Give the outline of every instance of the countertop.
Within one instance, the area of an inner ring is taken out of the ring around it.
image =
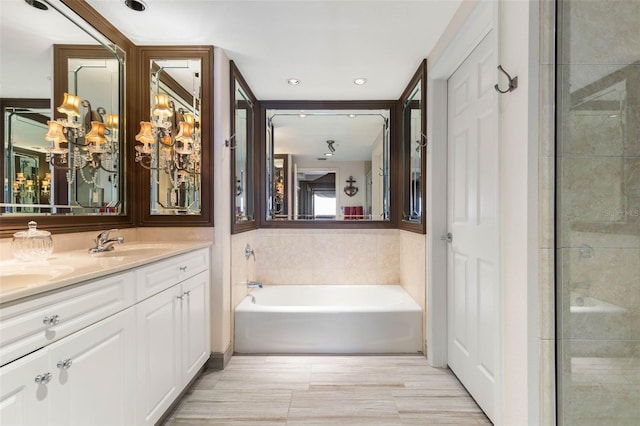
[[[0,306],[18,301],[24,298],[59,289],[93,279],[124,271],[190,251],[211,246],[211,241],[144,241],[127,243],[115,246],[113,251],[96,254],[90,254],[87,249],[53,253],[47,260],[32,262],[25,262],[14,259],[0,261]]]

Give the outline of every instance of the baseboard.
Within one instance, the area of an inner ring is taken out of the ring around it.
[[[214,370],[223,370],[226,366],[233,355],[233,351],[231,345],[230,345],[224,353],[220,352],[212,352],[210,357],[206,364],[206,368]]]

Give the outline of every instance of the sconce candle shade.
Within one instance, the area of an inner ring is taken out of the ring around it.
[[[152,111],[152,114],[160,118],[169,117],[173,116],[173,110],[169,103],[169,99],[168,95],[163,93],[159,93],[154,95],[154,101],[155,105]]]
[[[81,99],[77,96],[68,93],[64,93],[63,103],[56,110],[61,113],[66,114],[70,121],[72,117],[80,117],[79,107],[80,105]]]
[[[106,127],[113,129],[118,129],[119,123],[119,119],[118,115],[112,114],[107,114],[105,120]]]
[[[101,122],[97,121],[91,121],[91,129],[89,133],[85,136],[85,140],[90,143],[92,143],[98,146],[101,144],[105,144],[107,141],[105,137],[105,124]]]
[[[140,132],[136,135],[135,139],[145,145],[146,150],[150,144],[154,144],[155,142],[152,125],[150,122],[140,121]],[[137,150],[140,147],[136,147]]]
[[[185,143],[193,143],[193,126],[189,123],[185,121],[179,123],[179,130],[176,136],[175,140]]]
[[[192,126],[196,125],[195,124],[195,118],[194,114],[190,113],[186,113],[182,116],[184,117],[184,121]]]
[[[64,134],[64,126],[60,122],[56,121],[48,121],[48,131],[44,138],[45,140],[53,142],[54,145],[53,148],[48,148],[48,151],[53,154],[66,154],[68,151],[68,149],[59,147],[61,143],[66,143],[68,142]]]

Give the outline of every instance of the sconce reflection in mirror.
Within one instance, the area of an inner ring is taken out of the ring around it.
[[[142,121],[140,125],[140,130],[135,139],[143,145],[135,145],[136,154],[135,161],[145,168],[157,172],[162,172],[167,175],[171,184],[169,199],[171,207],[190,207],[188,206],[180,206],[181,202],[179,194],[181,185],[196,185],[200,174],[201,142],[199,123],[195,119],[195,115],[181,108],[176,111],[175,106],[167,94],[159,93],[154,96],[154,106],[152,110],[152,122]],[[155,176],[159,185],[159,176]]]
[[[76,171],[79,171],[84,182],[93,186],[94,191],[100,169],[113,175],[117,174],[118,138],[117,140],[118,120],[118,115],[107,114],[103,117],[106,112],[102,106],[96,110],[92,109],[89,100],[82,100],[73,94],[65,93],[63,103],[56,109],[61,113],[66,114],[67,117],[48,122],[48,131],[44,138],[54,144],[47,148],[46,160],[56,169],[67,170],[66,178],[71,185],[76,179]],[[76,120],[81,117],[80,105],[88,109],[83,122]],[[117,181],[114,175],[113,182]],[[50,186],[50,180],[46,186]]]

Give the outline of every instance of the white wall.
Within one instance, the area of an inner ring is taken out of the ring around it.
[[[221,48],[214,48],[214,136],[213,140],[214,170],[213,184],[215,239],[212,249],[213,258],[212,265],[211,310],[212,325],[211,330],[211,352],[223,353],[231,346],[231,257],[230,250],[231,246],[230,223],[231,196],[230,191],[230,150],[224,146],[224,140],[230,138],[230,70],[229,59]]]

